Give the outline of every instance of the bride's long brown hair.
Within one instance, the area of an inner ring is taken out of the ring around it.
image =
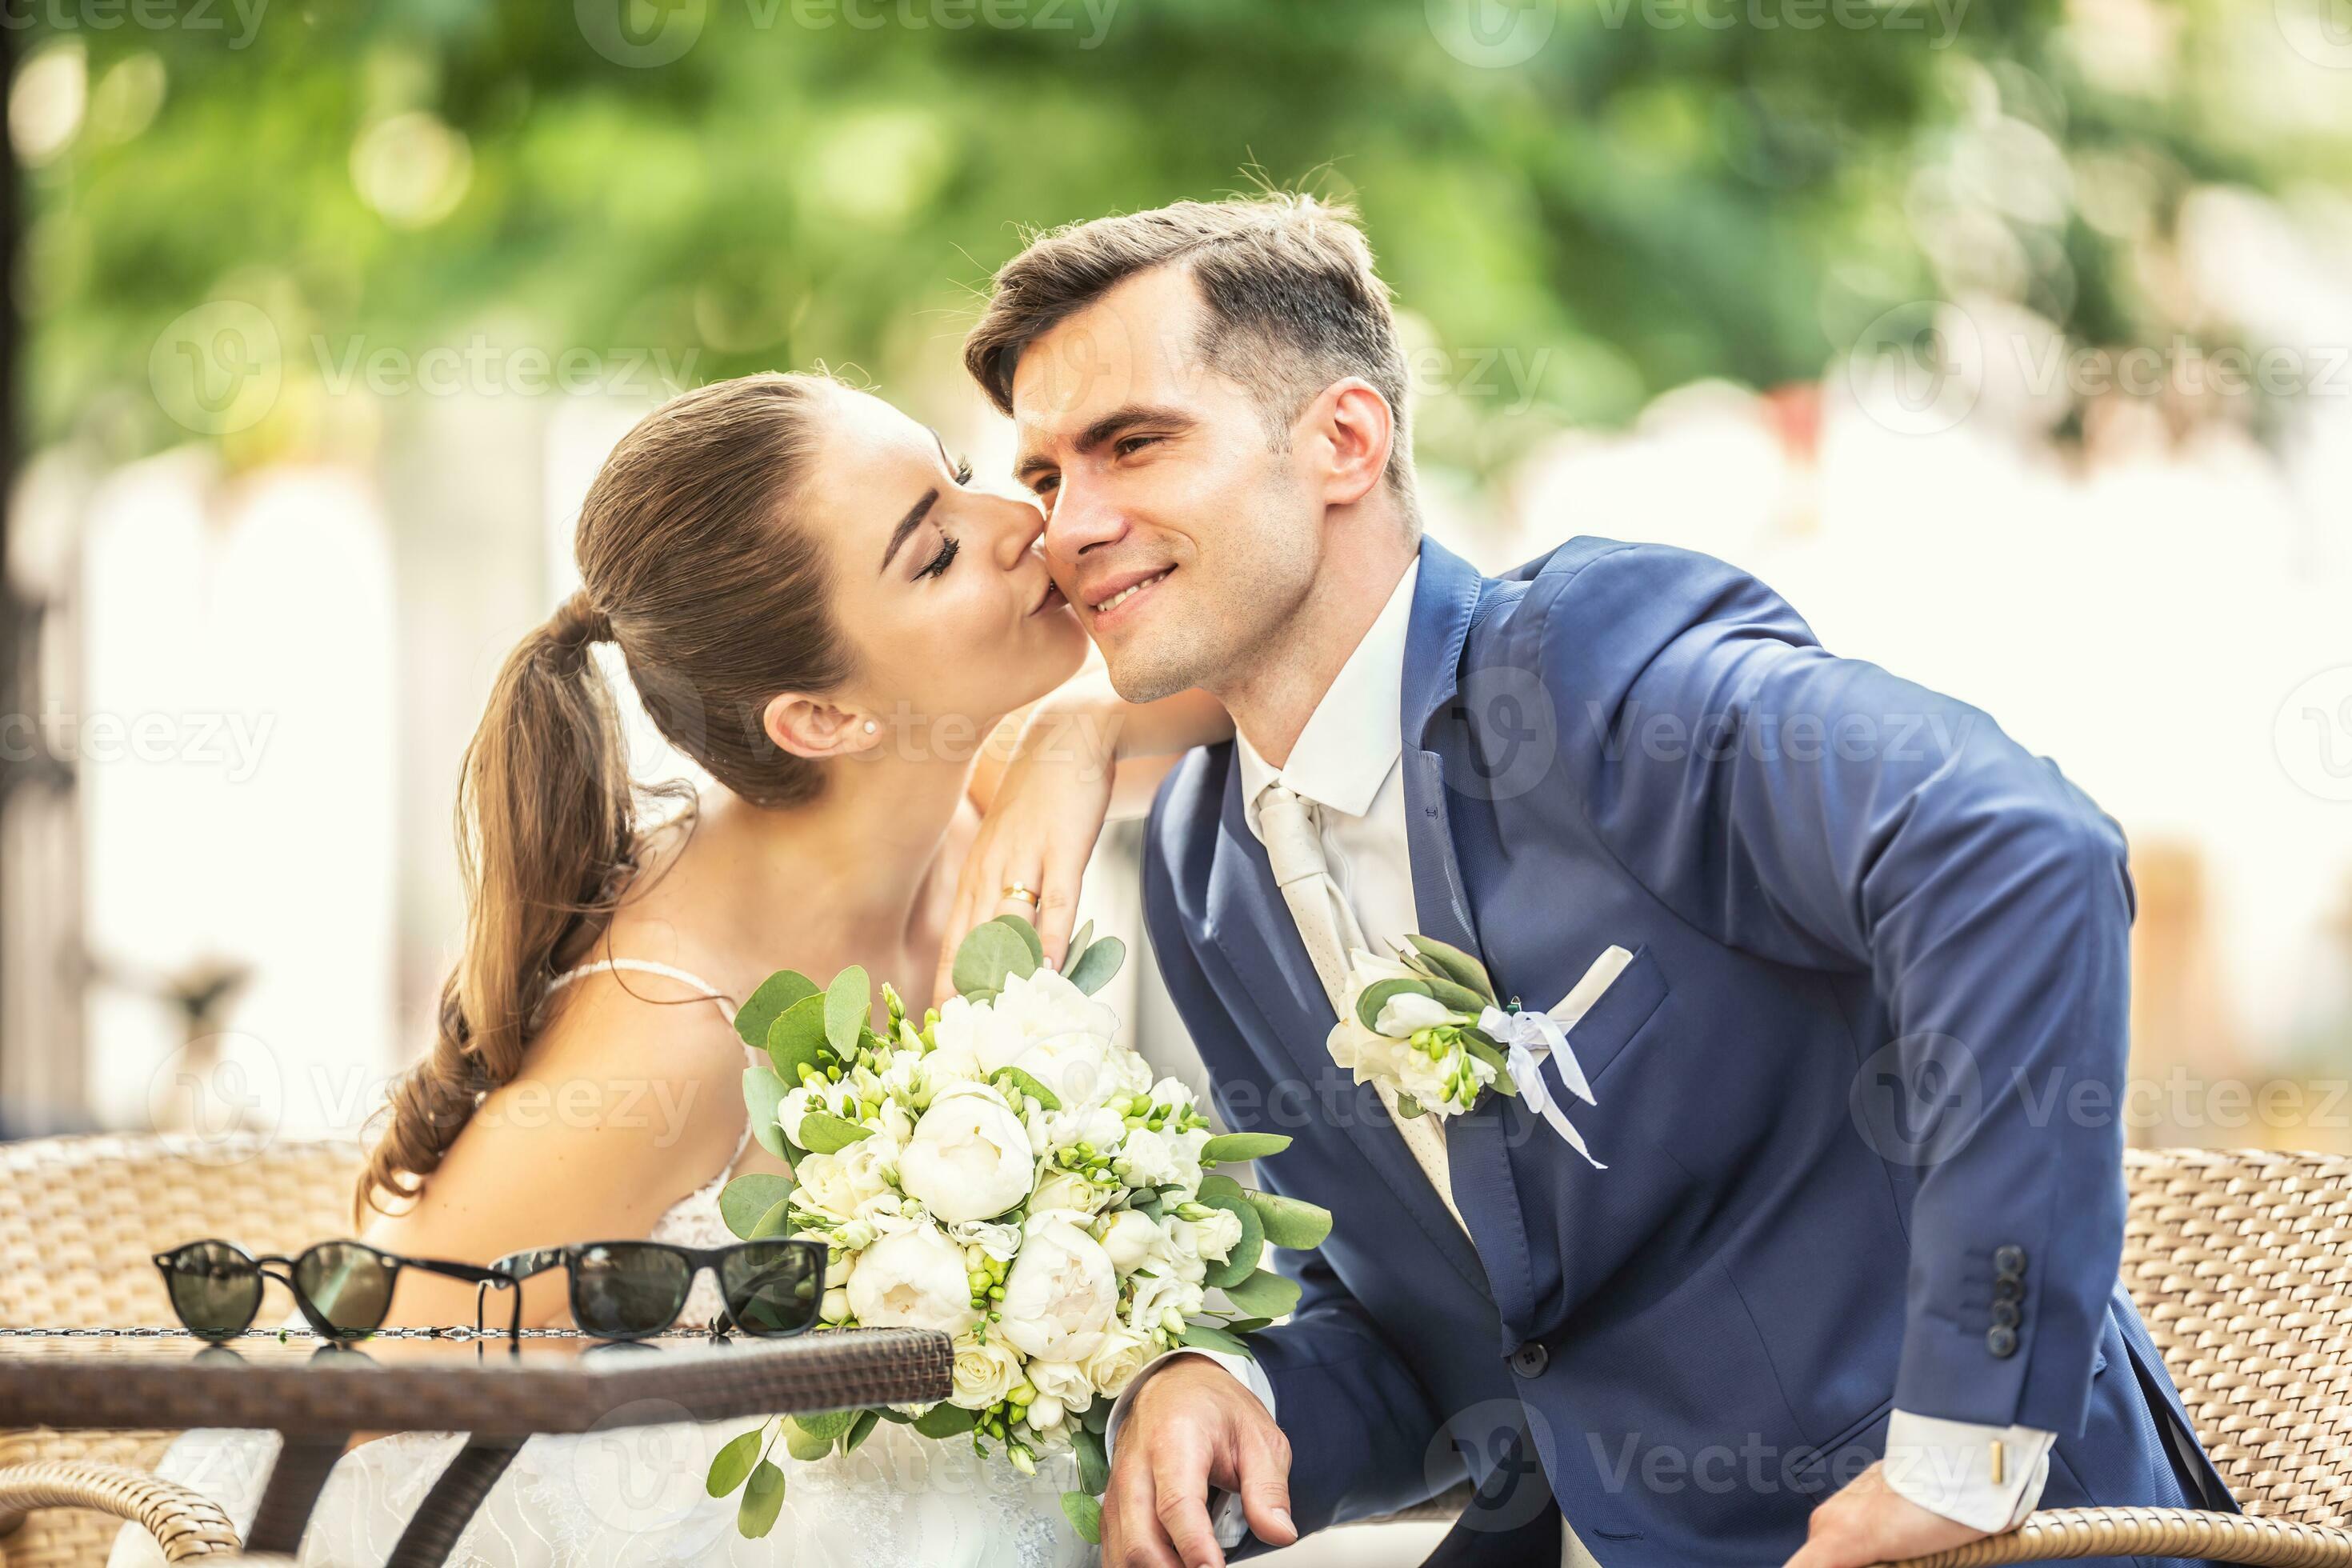
[[[730,791],[757,805],[789,805],[814,798],[824,784],[819,764],[782,751],[763,731],[765,704],[780,691],[824,691],[847,676],[847,658],[828,612],[821,550],[791,519],[817,437],[821,401],[838,388],[820,376],[765,374],[710,384],[673,400],[638,424],[608,457],[582,506],[574,548],[583,585],[508,656],[464,761],[456,825],[469,906],[462,955],[442,988],[436,1036],[426,1057],[397,1079],[357,1192],[354,1215],[418,1193],[485,1096],[517,1076],[551,979],[583,959],[604,930],[640,863],[636,803],[614,696],[590,653],[596,641],[615,642],[651,719],[667,739]]]

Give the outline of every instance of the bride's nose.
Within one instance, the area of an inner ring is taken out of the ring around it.
[[[1032,503],[1009,498],[996,498],[994,526],[994,554],[1002,569],[1012,571],[1021,566],[1045,531],[1045,521],[1042,510]]]

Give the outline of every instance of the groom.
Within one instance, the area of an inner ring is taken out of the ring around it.
[[[1160,792],[1144,854],[1148,929],[1230,1124],[1294,1135],[1260,1177],[1335,1215],[1291,1320],[1257,1336],[1258,1362],[1186,1353],[1156,1364],[1120,1402],[1102,1523],[1106,1563],[1196,1568],[1244,1550],[1412,1503],[1467,1475],[1481,1490],[1441,1554],[1476,1563],[1850,1567],[1961,1545],[2045,1505],[2234,1506],[2196,1443],[2155,1347],[2116,1281],[2124,1215],[2119,1125],[2056,1114],[2053,1083],[2123,1079],[2130,893],[2121,835],[2084,795],[1972,709],[1822,649],[1793,609],[1746,574],[1696,553],[1582,536],[1497,579],[1422,537],[1395,324],[1363,238],[1344,210],[1277,196],[1108,217],[1039,239],[1001,272],[966,364],[1017,426],[1019,474],[1044,503],[1054,572],[1131,700],[1203,687],[1231,710],[1237,739],[1188,757]],[[1441,1121],[1383,1079],[1360,1086],[1328,1050],[1352,948],[1386,948],[1411,931],[1477,955],[1502,995],[1569,1020],[1564,1046],[1531,1081]],[[1531,1104],[1550,1100],[1590,1157]]]

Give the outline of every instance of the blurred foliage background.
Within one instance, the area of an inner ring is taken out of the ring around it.
[[[1424,423],[1430,457],[1488,472],[1546,427],[1624,421],[1664,389],[1714,375],[1763,388],[1811,376],[1891,306],[1971,292],[2016,302],[2091,344],[2237,340],[2244,329],[2185,298],[2169,246],[2184,194],[2217,183],[2319,204],[2337,225],[2352,164],[2352,71],[2312,68],[2312,50],[2343,47],[2303,0],[388,0],[273,5],[170,0],[180,26],[35,27],[11,114],[33,211],[19,303],[30,321],[30,437],[88,437],[118,458],[184,438],[147,388],[149,353],[175,317],[215,296],[261,304],[290,346],[314,337],[416,351],[494,319],[507,340],[667,353],[699,379],[821,359],[881,378],[961,333],[976,289],[1029,227],[1273,182],[1356,200],[1394,287],[1440,343],[1469,354],[1507,347],[1540,371],[1532,398]],[[290,395],[228,445],[247,460],[351,438],[299,386],[339,352],[288,354]]]

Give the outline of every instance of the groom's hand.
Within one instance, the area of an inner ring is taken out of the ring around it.
[[[1882,1465],[1874,1464],[1846,1487],[1822,1502],[1811,1514],[1807,1545],[1787,1563],[1786,1568],[1864,1568],[1868,1565],[1900,1561],[1952,1549],[1983,1538],[1985,1532],[1942,1517],[1902,1497],[1885,1483]]]
[[[1118,1431],[1112,1472],[1103,1501],[1100,1533],[1104,1568],[1222,1568],[1225,1559],[1213,1530],[1207,1504],[1210,1486],[1239,1493],[1251,1531],[1268,1544],[1286,1545],[1297,1537],[1288,1511],[1289,1444],[1262,1403],[1234,1377],[1202,1357],[1183,1357],[1156,1369],[1137,1394]]]

